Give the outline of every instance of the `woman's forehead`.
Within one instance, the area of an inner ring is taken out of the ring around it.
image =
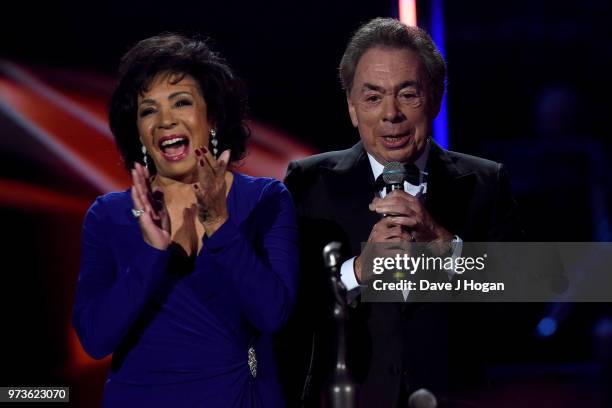
[[[195,79],[191,75],[182,73],[161,73],[154,76],[149,82],[146,87],[142,89],[139,95],[139,99],[143,99],[151,96],[157,94],[171,93],[179,91],[183,91],[191,93],[199,93],[199,85]]]

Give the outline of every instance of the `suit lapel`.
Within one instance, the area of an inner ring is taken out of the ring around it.
[[[462,236],[466,230],[466,224],[470,202],[475,185],[475,176],[472,172],[464,173],[459,170],[447,153],[434,142],[431,142],[431,147],[427,165],[428,171],[428,187],[426,203],[426,208],[435,220],[450,232]]]
[[[334,217],[342,226],[351,241],[351,254],[355,255],[361,252],[361,243],[367,241],[372,227],[380,218],[377,214],[369,210],[368,206],[374,197],[374,180],[370,164],[360,141],[351,148],[347,154],[332,168],[325,169],[327,173],[323,178],[326,188],[332,198]]]

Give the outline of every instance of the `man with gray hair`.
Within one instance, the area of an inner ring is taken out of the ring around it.
[[[361,243],[427,242],[436,253],[456,256],[462,241],[505,241],[517,239],[520,235],[508,178],[501,164],[468,155],[444,150],[431,139],[432,121],[438,114],[445,89],[446,63],[429,35],[419,27],[409,27],[392,18],[377,18],[360,27],[350,40],[340,63],[340,75],[352,124],[358,130],[360,141],[347,150],[324,153],[290,163],[285,181],[294,198],[300,220],[303,251],[302,293],[293,319],[300,322],[288,327],[294,336],[293,351],[299,350],[300,362],[285,360],[280,363],[281,378],[286,380],[286,393],[290,407],[298,403],[293,397],[301,395],[302,405],[317,407],[334,359],[329,347],[329,297],[324,296],[328,282],[318,262],[323,245],[332,240],[344,240],[349,258],[341,267],[341,278],[354,305],[349,317],[348,366],[359,387],[360,407],[405,407],[411,393],[423,387],[440,394],[477,387],[484,379],[480,357],[483,346],[476,337],[477,309],[468,305],[433,303],[362,303],[357,291],[363,275]],[[387,194],[377,181],[388,162],[400,162],[412,176],[404,182],[404,188]],[[291,380],[299,379],[299,387],[290,385]]]

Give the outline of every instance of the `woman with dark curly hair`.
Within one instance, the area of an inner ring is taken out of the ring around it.
[[[293,205],[284,184],[271,179],[248,177],[228,168],[244,156],[248,129],[244,121],[246,101],[242,85],[224,61],[201,40],[168,33],[141,41],[122,58],[119,81],[110,103],[110,125],[125,164],[131,172],[133,184],[129,190],[100,196],[87,212],[82,233],[81,265],[72,320],[84,349],[94,358],[102,358],[113,352],[112,366],[105,385],[103,403],[107,407],[274,407],[283,405],[271,347],[271,336],[287,319],[295,298],[298,266],[297,231]]]

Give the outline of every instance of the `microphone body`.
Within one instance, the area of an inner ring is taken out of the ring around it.
[[[387,194],[395,190],[400,190],[404,191],[404,182],[406,178],[406,171],[404,165],[398,162],[388,162],[384,167],[381,175],[383,180],[385,184],[385,190]]]
[[[387,195],[391,192],[395,190],[399,190],[404,191],[404,181],[406,177],[406,172],[404,167],[401,163],[397,162],[388,162],[384,167],[381,176],[385,186],[385,190]],[[387,217],[389,214],[383,214],[383,217]]]
[[[400,184],[386,184],[385,188],[386,192],[386,194],[388,194],[393,191],[395,190],[399,190],[404,191],[404,187],[403,182]]]

